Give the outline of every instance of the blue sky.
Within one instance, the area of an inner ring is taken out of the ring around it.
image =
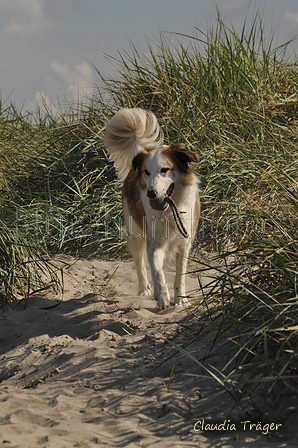
[[[216,20],[216,4],[227,22],[240,29],[247,12],[259,8],[266,22],[267,29],[271,29],[271,24],[278,26],[277,30],[278,42],[282,43],[298,35],[298,0],[219,0],[215,1],[201,0],[0,0],[0,85],[2,100],[9,98],[18,106],[24,105],[26,109],[34,110],[42,94],[48,102],[55,102],[57,97],[77,98],[78,94],[85,95],[99,79],[92,67],[92,63],[103,73],[111,73],[111,67],[103,53],[111,54],[123,48],[129,50],[129,39],[142,51],[146,52],[148,37],[158,38],[160,31],[193,35],[195,23],[203,29]]]

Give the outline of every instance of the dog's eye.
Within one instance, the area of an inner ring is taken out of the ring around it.
[[[170,168],[161,168],[161,173],[166,173],[169,169]]]
[[[148,176],[151,174],[147,171],[149,170],[144,170],[145,174]]]

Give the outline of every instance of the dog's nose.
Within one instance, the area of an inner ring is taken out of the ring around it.
[[[156,191],[154,189],[151,189],[147,190],[147,195],[149,199],[155,199],[157,195]]]

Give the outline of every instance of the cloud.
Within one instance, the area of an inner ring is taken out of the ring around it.
[[[8,22],[1,34],[8,37],[17,37],[21,43],[30,39],[43,36],[47,30],[54,27],[57,23],[69,18],[70,14],[81,11],[82,7],[86,2],[83,0],[0,0],[0,14],[5,12],[8,16]]]
[[[58,82],[61,86],[61,80],[62,81],[65,93],[73,98],[77,98],[79,93],[81,95],[86,93],[86,91],[90,88],[90,84],[93,83],[93,79],[91,66],[87,62],[83,62],[80,64],[75,64],[72,69],[67,63],[62,63],[54,59],[51,63],[50,67],[54,73],[59,77]]]
[[[298,24],[298,13],[292,12],[288,10],[287,9],[284,13],[284,18],[293,26]]]
[[[3,33],[8,36],[13,36],[26,41],[37,36],[43,35],[45,31],[53,26],[53,22],[51,18],[44,13],[44,0],[1,0],[0,12],[3,11],[9,14],[9,22],[4,28]]]

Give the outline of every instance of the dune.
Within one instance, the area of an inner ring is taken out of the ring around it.
[[[151,297],[137,297],[137,278],[131,261],[76,260],[67,257],[68,266],[64,275],[65,288],[63,297],[47,295],[32,297],[15,309],[0,309],[0,444],[13,447],[153,447],[157,448],[172,447],[242,447],[252,443],[254,447],[281,446],[285,433],[281,430],[275,431],[273,439],[260,431],[244,430],[240,420],[249,418],[231,411],[234,403],[225,392],[216,388],[210,378],[188,376],[193,370],[188,358],[174,350],[170,342],[181,329],[180,323],[187,315],[187,309],[172,306],[168,310],[160,311]],[[235,422],[235,430],[197,430],[196,422],[204,420],[222,423]],[[194,291],[199,287],[196,276],[187,275],[188,291]],[[204,349],[208,335],[204,335],[195,348],[199,352]],[[166,274],[171,286],[174,278],[173,269],[167,267]]]

